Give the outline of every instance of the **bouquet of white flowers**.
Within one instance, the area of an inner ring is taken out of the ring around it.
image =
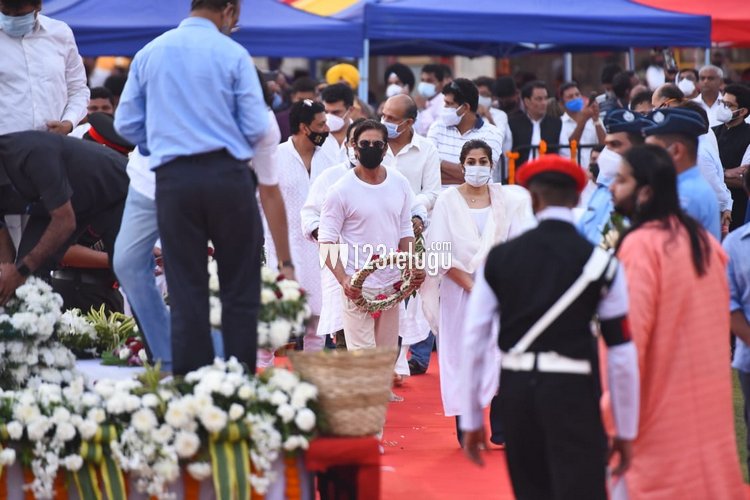
[[[307,301],[306,293],[296,281],[285,279],[283,275],[265,266],[261,268],[261,305],[259,313],[258,334],[258,347],[273,351],[284,346],[303,334],[306,321],[311,314]],[[219,294],[219,282],[217,265],[214,259],[210,258],[208,263],[210,299],[210,320],[212,327],[220,329],[222,312]]]

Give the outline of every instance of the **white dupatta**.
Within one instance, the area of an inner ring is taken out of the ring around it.
[[[469,211],[469,207],[457,188],[451,188],[441,193],[436,201],[425,238],[426,262],[441,264],[436,273],[428,267],[428,275],[421,289],[424,314],[433,332],[438,334],[439,314],[439,288],[440,282],[449,269],[441,266],[447,262],[447,254],[450,254],[450,266],[473,275],[483,263],[490,250],[496,245],[527,230],[536,224],[532,213],[530,196],[526,190],[518,186],[503,186],[499,184],[489,184],[491,209],[481,235]],[[450,243],[450,248],[446,250],[446,243]]]

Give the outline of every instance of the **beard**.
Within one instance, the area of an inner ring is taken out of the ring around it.
[[[637,198],[635,192],[627,197],[619,201],[615,200],[614,207],[615,212],[625,217],[632,219],[636,217],[638,210]]]

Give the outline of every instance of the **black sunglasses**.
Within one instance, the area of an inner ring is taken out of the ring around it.
[[[366,149],[371,147],[383,150],[386,144],[382,141],[371,141],[363,140],[358,143],[358,147],[361,149]]]

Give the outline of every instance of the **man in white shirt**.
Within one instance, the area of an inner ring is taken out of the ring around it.
[[[347,128],[351,124],[354,101],[354,95],[350,86],[344,83],[339,83],[327,86],[321,94],[321,99],[325,107],[325,111],[327,119],[327,124],[330,134],[325,142],[322,146],[325,154],[331,158],[333,164],[343,162],[346,158],[346,150],[344,144]]]
[[[700,95],[694,99],[697,102],[706,110],[711,128],[727,121],[721,121],[717,115],[718,110],[724,107],[721,101],[721,89],[723,85],[723,70],[717,66],[707,65],[701,68],[699,72],[699,81]]]
[[[565,111],[561,119],[562,123],[559,144],[565,145],[574,140],[577,142],[579,154],[573,160],[580,164],[583,168],[587,169],[590,161],[591,147],[581,147],[603,144],[606,136],[606,132],[599,116],[600,111],[597,102],[593,99],[586,107],[576,82],[567,82],[561,86],[559,93]],[[568,148],[560,148],[560,156],[570,158],[572,151]]]
[[[312,315],[307,324],[303,344],[305,350],[317,351],[323,348],[325,337],[317,337],[317,328],[321,310],[322,295],[318,245],[306,239],[300,229],[302,223],[300,214],[312,183],[322,171],[332,166],[332,160],[326,155],[321,146],[329,135],[324,106],[319,102],[306,99],[293,104],[289,113],[291,137],[277,148],[276,157],[277,172],[279,184],[285,204],[291,257],[300,286],[306,290],[308,295],[308,303]],[[266,248],[268,267],[275,268],[278,261],[275,248],[270,242],[270,234],[266,228]]]
[[[439,116],[444,103],[442,91],[445,84],[446,75],[443,67],[438,64],[429,64],[422,67],[421,80],[417,87],[417,92],[413,95],[419,110],[415,128],[416,132],[421,135],[427,135],[429,129],[432,124],[439,119]]]
[[[0,111],[0,135],[28,130],[43,130],[68,135],[85,115],[89,97],[85,70],[71,30],[66,24],[39,14],[41,10],[41,0],[0,1]],[[16,245],[20,240],[22,225],[22,216],[7,216],[6,220],[8,229]]]
[[[406,178],[393,169],[386,169],[382,164],[387,145],[387,128],[375,120],[366,120],[354,130],[352,139],[358,162],[357,166],[345,174],[331,189],[323,204],[318,237],[326,264],[341,285],[343,306],[343,326],[348,350],[356,350],[383,347],[396,349],[398,345],[399,309],[393,308],[382,312],[377,318],[357,308],[354,302],[363,295],[373,297],[380,293],[392,294],[394,283],[401,279],[397,269],[383,269],[371,276],[362,290],[352,288],[350,279],[356,269],[361,269],[373,255],[384,255],[393,251],[408,251],[413,248],[414,236],[411,219],[412,191]],[[339,248],[346,245],[349,257],[344,260]],[[416,281],[424,280],[424,272],[417,272]]]
[[[428,137],[436,145],[441,162],[441,178],[443,186],[462,184],[464,180],[463,172],[459,162],[460,151],[466,141],[475,139],[484,140],[492,149],[492,159],[493,165],[497,165],[502,154],[502,146],[505,132],[490,124],[478,115],[478,89],[469,79],[459,78],[452,82],[443,89],[444,106],[440,114],[440,119],[432,124],[428,133]]]

